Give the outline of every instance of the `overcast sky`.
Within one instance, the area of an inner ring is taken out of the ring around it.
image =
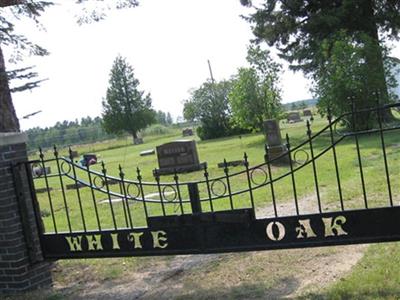
[[[35,65],[41,77],[50,79],[39,88],[27,92],[14,94],[13,98],[18,117],[40,110],[43,112],[26,120],[20,119],[22,130],[37,126],[43,127],[52,125],[58,121],[79,119],[88,115],[93,117],[101,115],[101,102],[106,93],[110,69],[115,58],[119,54],[125,57],[134,68],[136,76],[141,83],[140,88],[151,93],[154,109],[170,112],[175,117],[182,115],[182,100],[189,98],[189,90],[197,87],[209,77],[207,59],[211,61],[214,76],[216,80],[227,79],[241,66],[246,66],[246,48],[252,36],[249,24],[239,17],[249,13],[250,9],[240,5],[239,0],[195,0],[177,1],[146,0],[141,2],[139,7],[131,9],[111,12],[106,20],[98,23],[81,26],[77,26],[71,6],[66,5],[69,1],[61,1],[65,4],[48,9],[41,19],[46,31],[37,31],[32,24],[26,21],[17,28],[51,52],[50,56],[29,58],[24,61],[24,65]],[[283,103],[310,98],[309,83],[301,74],[286,71],[282,77]]]

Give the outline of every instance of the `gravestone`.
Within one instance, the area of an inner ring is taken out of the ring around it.
[[[193,130],[190,128],[185,128],[184,130],[183,128],[182,135],[184,137],[189,136],[193,136],[194,134],[193,135]]]
[[[168,143],[156,147],[159,169],[154,170],[154,174],[162,175],[165,174],[171,174],[175,172],[179,173],[195,171],[202,169],[205,165],[205,163],[201,163],[200,164],[195,141],[181,140]]]
[[[36,188],[35,191],[37,193],[44,193],[50,191],[54,190],[53,189],[52,187],[45,187],[43,188]]]
[[[266,135],[267,144],[267,148],[269,161],[274,160],[272,163],[283,164],[289,163],[289,159],[288,155],[283,156],[277,160],[276,158],[282,155],[287,152],[287,146],[282,143],[282,139],[278,120],[272,119],[269,120],[264,121],[264,131]]]
[[[290,112],[289,114],[288,112],[287,121],[288,123],[292,123],[301,122],[302,120],[300,116],[299,112]]]
[[[43,169],[43,167],[39,165],[34,165],[32,168],[32,173],[33,177],[40,177],[42,176],[51,174],[51,167],[48,166]]]
[[[226,162],[221,162],[217,164],[217,167],[220,168],[224,168],[225,166],[228,167],[233,167],[240,166],[244,165],[244,161],[242,160],[236,160],[232,161],[228,161],[225,163]]]
[[[143,144],[143,138],[137,137],[139,138],[134,138],[134,145],[138,145]]]
[[[79,155],[78,151],[72,150],[71,153],[72,158],[76,158],[80,156]]]
[[[86,187],[87,186],[82,183],[78,182],[76,183],[70,184],[66,184],[66,189],[69,190],[74,190]]]
[[[303,116],[305,117],[309,117],[313,116],[312,112],[310,111],[312,110],[306,109],[304,110],[303,111]]]
[[[146,156],[155,154],[155,150],[154,149],[151,149],[143,151],[140,152],[140,156]]]

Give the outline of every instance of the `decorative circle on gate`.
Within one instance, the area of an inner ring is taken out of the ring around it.
[[[168,202],[172,202],[177,199],[177,193],[175,188],[171,185],[167,185],[163,187],[162,192],[163,199],[167,201]]]
[[[71,171],[71,164],[67,162],[65,162],[65,161],[61,163],[61,170],[63,174],[69,174]]]
[[[259,167],[255,168],[250,172],[250,179],[253,184],[257,186],[258,186],[262,185],[266,183],[268,179],[268,176],[265,170]]]
[[[221,197],[225,195],[227,191],[227,187],[225,183],[220,179],[216,180],[214,180],[211,185],[211,191],[213,195],[217,197]]]
[[[140,190],[137,184],[135,183],[129,183],[127,186],[127,193],[129,197],[134,198],[138,198],[140,195]]]
[[[44,175],[44,171],[42,166],[37,163],[33,163],[31,167],[33,176],[36,177],[42,177],[40,176]]]
[[[296,151],[295,150],[293,158],[295,163],[302,165],[306,164],[309,160],[309,156],[308,152],[302,149],[300,149]]]
[[[339,122],[334,123],[333,130],[337,135],[342,136],[346,135],[347,134],[351,133],[351,130],[348,128],[351,128],[351,126],[350,122],[346,119],[343,119]],[[339,129],[337,127],[340,122],[341,127],[343,128]]]
[[[400,118],[400,106],[398,106],[390,109],[386,109],[387,111],[387,113],[383,113],[384,116],[385,114],[391,116],[390,118],[382,118],[383,120],[383,128],[391,128],[399,126]]]
[[[104,187],[105,183],[105,181],[99,176],[95,176],[93,182],[95,187],[99,189],[102,189]]]
[[[400,121],[400,105],[392,108],[391,109],[391,113],[396,120]]]

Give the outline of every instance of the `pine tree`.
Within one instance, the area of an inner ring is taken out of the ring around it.
[[[167,125],[172,125],[173,121],[172,117],[170,113],[171,112],[167,112],[166,121]]]
[[[132,135],[134,142],[138,138],[137,133],[155,121],[155,112],[151,106],[151,99],[150,94],[146,94],[138,89],[139,81],[135,78],[133,69],[128,63],[125,58],[118,56],[114,62],[110,74],[109,86],[105,99],[102,103],[103,107],[103,125],[106,132],[119,134],[126,131]]]

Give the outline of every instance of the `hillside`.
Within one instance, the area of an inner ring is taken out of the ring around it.
[[[305,103],[305,105],[308,107],[314,106],[317,104],[318,100],[319,99],[303,99],[305,100],[300,100],[288,103],[281,104],[283,105],[284,110],[291,110],[294,104],[297,108],[298,107],[302,104]]]

